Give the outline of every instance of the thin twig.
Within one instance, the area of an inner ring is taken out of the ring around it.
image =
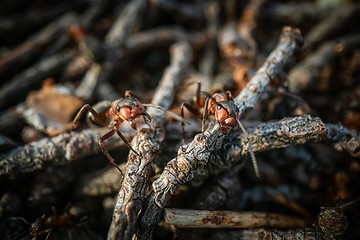
[[[179,148],[177,157],[169,162],[160,176],[153,184],[154,193],[150,195],[146,202],[147,208],[141,213],[141,235],[138,239],[147,239],[152,237],[151,234],[154,226],[160,218],[161,209],[166,206],[171,196],[179,185],[191,181],[200,172],[206,169],[207,164],[211,162],[210,159],[216,158],[216,154],[213,154],[214,150],[219,149],[224,149],[223,144],[226,137],[221,132],[218,125],[216,124],[207,129],[203,134],[197,134],[192,142]],[[291,56],[298,47],[301,41],[301,36],[299,30],[285,27],[281,35],[280,40],[278,45],[252,79],[249,86],[244,89],[235,100],[240,109],[240,116],[245,110],[254,106],[264,92],[270,81],[290,59]],[[208,176],[208,173],[199,175]],[[219,165],[224,162],[220,161]],[[201,181],[204,178],[200,177]]]
[[[205,132],[205,139],[200,135],[195,136],[194,141],[184,146],[179,149],[177,158],[171,160],[165,168],[162,174],[153,184],[154,191],[156,196],[156,203],[161,207],[165,206],[170,196],[176,189],[178,185],[190,181],[202,181],[209,176],[221,172],[233,164],[239,161],[249,154],[247,137],[241,134],[238,139],[226,137],[219,131],[218,132],[216,124],[214,128]],[[249,130],[249,138],[253,147],[254,152],[266,151],[271,149],[287,147],[288,146],[323,140],[326,136],[327,130],[325,126],[319,118],[313,118],[309,116],[304,116],[266,123],[257,127],[254,131]]]
[[[315,222],[312,226],[303,228],[292,229],[287,231],[274,229],[258,229],[236,230],[228,230],[225,232],[219,231],[215,234],[209,239],[225,239],[248,240],[267,240],[265,239],[281,240],[285,239],[292,240],[309,240],[314,239],[318,240],[339,239],[344,239],[344,234],[346,233],[348,222],[344,213],[344,210],[340,207],[333,207],[321,208],[319,213]]]
[[[276,48],[270,54],[261,68],[259,68],[246,86],[234,100],[239,109],[239,115],[242,116],[248,110],[253,108],[263,95],[272,79],[276,77],[283,68],[285,64],[289,62],[291,58],[294,53],[302,44],[302,38],[299,29],[288,27],[284,27],[280,36],[279,42]]]
[[[13,77],[10,81],[2,86],[0,90],[0,109],[16,104],[20,98],[25,96],[24,93],[28,92],[32,88],[38,84],[39,85],[47,77],[55,74],[61,72],[64,66],[73,59],[77,52],[71,49],[67,49],[50,57],[46,58]]]
[[[124,44],[130,32],[134,26],[137,20],[141,14],[147,4],[147,0],[136,0],[128,3],[123,9],[109,31],[105,38],[105,42],[110,45],[115,45],[120,46]]]
[[[121,189],[120,189],[114,211],[112,222],[108,234],[108,239],[131,239],[136,230],[137,217],[142,208],[143,201],[145,197],[145,191],[148,183],[148,179],[151,169],[151,164],[157,156],[164,140],[165,134],[165,126],[166,120],[164,111],[154,108],[149,108],[148,112],[151,116],[153,120],[151,128],[142,128],[138,131],[138,135],[132,140],[132,146],[136,151],[140,153],[141,157],[131,152],[129,155],[125,174]],[[181,42],[170,47],[172,55],[171,64],[165,71],[162,79],[154,95],[151,104],[159,106],[166,110],[168,110],[174,98],[175,91],[179,86],[182,80],[182,76],[186,70],[191,60],[191,50],[190,45],[186,42]]]
[[[288,76],[289,80],[289,87],[292,92],[308,91],[316,89],[325,90],[321,89],[321,85],[325,85],[319,83],[321,78],[321,74],[337,56],[340,50],[344,54],[351,51],[360,45],[360,33],[353,33],[341,37],[341,38],[329,41],[322,45],[318,50],[314,52],[301,62],[299,63],[290,71]]]
[[[97,83],[96,92],[100,100],[108,100],[108,94],[115,95],[113,88],[108,84],[109,79],[111,79],[116,71],[120,60],[123,54],[130,32],[135,25],[138,19],[143,15],[141,14],[147,4],[147,0],[135,0],[129,2],[121,11],[111,28],[105,37],[105,43],[109,46],[115,47],[117,51],[110,51],[106,52],[106,58],[103,64],[103,69],[98,77]]]
[[[349,4],[347,7],[345,3],[343,6],[327,11],[328,13],[327,17],[318,23],[309,31],[304,39],[304,46],[306,50],[311,51],[321,43],[336,36],[343,31],[346,26],[350,24],[351,21],[353,21],[354,17],[359,14],[360,10],[360,4],[350,6]]]
[[[295,228],[304,227],[306,223],[303,219],[286,215],[274,213],[254,212],[240,212],[216,210],[211,211],[205,210],[191,210],[183,209],[165,208],[164,215],[165,222],[179,228],[256,228],[260,227],[275,228]]]
[[[76,20],[76,15],[72,12],[64,14],[62,17],[56,19],[41,30],[32,36],[22,44],[11,50],[3,54],[0,59],[0,75],[11,69],[15,64],[17,68],[20,66],[24,66],[34,58],[46,45],[59,35],[60,32],[65,30],[68,26]]]
[[[173,193],[177,184],[189,181],[194,177],[194,170],[207,165],[209,159],[213,151],[221,147],[223,141],[226,137],[220,132],[217,124],[215,127],[209,129],[202,135],[195,136],[194,140],[186,146],[180,147],[177,158],[172,160],[164,170],[163,174],[153,184],[154,191],[157,197],[157,204],[162,207],[164,207],[171,193]],[[268,59],[255,75],[249,83],[249,84],[239,95],[235,100],[237,100],[240,112],[240,115],[247,109],[252,107],[259,99],[261,94],[264,93],[267,85],[270,81],[271,76],[281,69],[277,64],[283,66],[286,62],[290,60],[290,57],[297,46],[297,42],[300,36],[298,31],[287,27],[284,30],[278,46],[270,55]],[[254,146],[254,150],[256,151],[256,146]]]
[[[92,155],[100,152],[98,143],[98,139],[108,131],[108,128],[102,128],[100,129],[88,129],[78,133],[74,132],[62,134],[53,138],[44,138],[39,141],[30,143],[26,145],[19,147],[0,155],[0,175],[4,175],[14,177],[19,174],[34,171],[43,168],[43,166],[49,163],[54,164],[60,164],[62,165],[67,164],[82,157]],[[110,138],[103,143],[107,149],[114,149],[124,145],[123,142],[116,138]],[[130,137],[134,135],[134,132],[127,132],[122,130],[122,134],[126,137]]]
[[[327,128],[328,128],[327,141],[330,141],[331,144],[333,144],[335,150],[348,152],[351,156],[359,158],[360,156],[360,135],[357,131],[353,130],[351,130],[339,124],[326,124]]]

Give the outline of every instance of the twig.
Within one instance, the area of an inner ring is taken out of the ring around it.
[[[302,38],[300,32],[300,30],[289,27],[284,27],[280,36],[279,42],[277,46],[271,53],[266,60],[262,67],[257,70],[255,74],[250,81],[246,86],[234,100],[239,109],[239,115],[242,116],[246,110],[252,109],[254,106],[264,94],[271,80],[274,79],[284,66],[284,65],[290,61],[290,59],[294,53],[302,44]]]
[[[99,16],[105,12],[106,8],[110,1],[108,0],[95,0],[97,1],[92,1],[89,5],[89,6],[86,10],[80,17],[80,22],[84,29],[89,29],[94,22]]]
[[[188,3],[175,0],[150,0],[150,4],[159,8],[173,15],[178,19],[182,20],[186,20],[194,22],[203,20],[204,16],[203,9],[203,2],[201,1],[195,1]]]
[[[21,117],[21,116],[18,115],[14,109],[10,108],[5,111],[1,111],[0,114],[0,133],[8,136],[12,136],[12,133],[17,131],[17,129],[22,129],[25,124],[25,123]]]
[[[75,95],[85,100],[85,101],[89,101],[91,98],[95,89],[97,80],[100,73],[102,69],[100,65],[96,63],[92,63],[90,67],[83,78],[82,78],[81,82],[79,86],[76,90]]]
[[[67,164],[82,157],[92,155],[99,152],[98,138],[108,132],[107,128],[93,130],[93,129],[84,130],[78,133],[73,132],[62,134],[53,138],[44,138],[39,141],[30,143],[21,147],[16,148],[0,155],[0,176],[3,175],[14,177],[19,174],[34,171],[43,168],[43,166],[49,163],[54,164]],[[103,143],[107,149],[114,149],[124,145],[122,140],[121,142],[116,138],[110,138]],[[130,137],[133,136],[134,132],[126,133],[128,132],[122,130],[122,134],[126,137]]]
[[[18,74],[13,78],[8,83],[4,84],[0,90],[0,109],[16,104],[20,97],[24,97],[24,93],[25,93],[35,86],[40,84],[46,77],[51,76],[61,71],[64,66],[75,56],[77,52],[73,50],[68,49],[53,56],[44,59],[35,65],[29,68]]]
[[[238,204],[240,198],[242,199],[239,194],[241,191],[241,182],[239,178],[239,171],[243,168],[243,164],[239,164],[228,170],[224,172],[218,176],[216,176],[215,181],[211,181],[205,186],[201,190],[195,202],[192,206],[193,209],[206,210],[229,209],[233,209],[234,206]],[[189,229],[177,228],[175,234],[177,240],[196,239],[202,239],[207,230],[203,229]]]
[[[302,117],[286,118],[279,121],[273,121],[258,125],[255,129],[249,128],[248,131],[251,144],[255,153],[266,151],[273,149],[282,148],[294,145],[302,145],[302,144],[322,141],[326,137],[327,129],[324,123],[320,119],[320,118],[308,116],[300,116]],[[205,169],[198,169],[193,180],[197,181],[202,181],[210,175],[216,174],[226,169],[233,164],[242,160],[245,155],[246,157],[249,153],[247,137],[243,134],[235,133],[235,137],[229,137],[221,143],[223,145],[213,149],[213,153],[210,157]]]
[[[122,176],[119,172],[117,168],[111,167],[112,168],[102,169],[98,171],[85,174],[80,178],[76,187],[76,195],[80,196],[97,197],[116,194],[121,186]],[[118,166],[123,171],[125,171],[125,163],[123,163]]]
[[[245,87],[247,82],[246,77],[249,71],[252,67],[255,59],[255,55],[257,52],[257,45],[252,35],[256,25],[257,16],[260,8],[263,4],[264,0],[253,0],[249,2],[244,10],[242,17],[238,24],[232,23],[227,24],[219,36],[219,44],[223,53],[233,68],[233,77],[239,87],[240,90]]]
[[[239,142],[233,138],[226,137],[219,131],[216,124],[214,128],[205,132],[205,139],[203,139],[201,134],[195,136],[194,141],[180,148],[177,157],[169,162],[160,176],[153,184],[154,191],[147,200],[141,215],[142,233],[141,239],[151,238],[151,226],[160,220],[162,208],[166,205],[171,196],[176,190],[178,186],[190,181],[193,183],[201,182],[210,175],[218,173],[226,169],[233,164],[240,161],[249,154],[247,144],[247,137],[243,135],[238,136]],[[266,151],[272,149],[279,148],[316,141],[320,141],[326,137],[327,129],[320,119],[304,116],[266,123],[253,130],[249,129],[249,138],[253,147],[254,152]],[[234,133],[235,137],[238,132]]]
[[[328,42],[323,45],[316,51],[310,55],[306,59],[299,63],[290,71],[288,76],[289,80],[289,87],[292,92],[297,92],[309,90],[319,89],[329,87],[327,86],[321,86],[319,79],[321,79],[321,74],[330,64],[336,57],[339,52],[348,52],[360,45],[360,34],[356,33],[343,36],[339,39],[334,40]]]
[[[351,130],[341,125],[337,124],[326,124],[327,128],[328,128],[327,141],[328,141],[332,144],[333,144],[335,150],[348,152],[351,156],[359,158],[360,156],[360,135],[357,131],[353,130]]]
[[[157,204],[163,208],[166,204],[170,193],[174,192],[173,187],[180,183],[186,182],[190,180],[194,177],[194,168],[199,168],[201,166],[206,166],[213,150],[220,148],[225,137],[218,129],[218,125],[214,125],[216,126],[208,129],[204,134],[205,139],[200,135],[195,136],[194,141],[186,146],[182,146],[179,150],[177,158],[172,160],[164,170],[163,174],[153,184],[154,191],[157,196]],[[268,59],[251,80],[248,85],[236,98],[240,111],[240,115],[248,108],[250,108],[257,102],[261,95],[265,90],[267,85],[270,81],[273,74],[281,69],[276,64],[283,65],[288,61],[292,53],[295,49],[297,45],[296,42],[299,37],[298,32],[285,27],[278,47],[270,55]],[[255,144],[253,147],[256,152],[257,147]]]
[[[123,52],[126,47],[126,43],[130,34],[130,32],[136,23],[138,18],[142,16],[141,12],[143,11],[147,3],[147,0],[136,0],[128,3],[122,10],[109,31],[105,37],[105,43],[109,46],[115,47],[117,51],[107,51],[103,65],[103,69],[99,75],[97,81],[97,85],[95,89],[98,96],[100,100],[109,100],[107,96],[110,94],[116,96],[112,87],[108,84],[108,80],[113,76],[117,69],[118,64],[124,53]]]
[[[312,51],[319,43],[323,42],[327,39],[331,39],[331,38],[335,37],[343,31],[346,26],[350,24],[350,22],[354,20],[354,16],[358,15],[360,11],[360,5],[356,5],[348,6],[344,4],[343,6],[338,6],[334,12],[334,10],[327,15],[327,17],[314,26],[304,39],[304,46],[308,51]]]
[[[199,63],[199,70],[203,75],[209,79],[213,78],[214,71],[216,64],[215,64],[217,56],[216,49],[216,43],[215,39],[219,29],[220,15],[220,9],[219,3],[213,1],[209,1],[205,6],[205,15],[207,22],[207,27],[206,31],[210,38],[210,42],[207,45],[204,51],[202,58]]]
[[[273,20],[279,22],[286,22],[292,25],[299,26],[305,23],[310,23],[321,19],[328,16],[329,12],[333,11],[339,7],[337,6],[331,6],[323,4],[314,4],[310,2],[296,2],[286,3],[274,2],[270,1],[266,8],[263,9],[260,16],[263,21]]]
[[[76,15],[71,12],[65,14],[51,23],[34,35],[30,37],[27,41],[15,48],[5,53],[0,59],[0,75],[1,75],[13,67],[15,64],[17,69],[18,67],[26,65],[30,61],[50,42],[62,31],[72,23],[76,20]]]
[[[190,181],[195,177],[197,173],[206,169],[207,164],[211,162],[209,160],[217,157],[213,153],[215,149],[223,149],[223,141],[227,138],[221,132],[216,124],[204,131],[204,135],[200,134],[196,135],[192,142],[179,148],[177,157],[169,162],[160,176],[153,184],[154,193],[150,195],[146,203],[148,207],[142,211],[141,222],[142,231],[140,239],[144,239],[151,238],[152,229],[160,218],[161,209],[166,206],[171,196],[179,185]],[[236,99],[240,110],[240,115],[244,113],[245,109],[251,108],[259,100],[260,96],[265,90],[270,81],[290,58],[297,47],[301,39],[299,30],[285,27],[280,38],[279,44],[275,50],[271,53],[268,59],[251,80],[251,85],[245,88]]]
[[[63,82],[68,81],[80,76],[88,70],[91,66],[91,59],[90,59],[86,56],[83,54],[81,55],[79,55],[72,60],[66,67],[62,74],[60,81],[61,82]]]
[[[260,227],[275,228],[297,228],[305,226],[306,222],[302,219],[281,214],[273,213],[251,212],[239,212],[227,211],[189,210],[183,209],[165,208],[164,215],[165,222],[179,228],[256,228]]]
[[[147,0],[136,0],[128,3],[121,12],[118,17],[115,21],[105,38],[105,42],[109,45],[115,45],[119,46],[124,45],[129,34],[136,22],[139,17],[147,4]]]
[[[121,189],[120,189],[114,211],[112,222],[108,234],[108,239],[131,239],[136,230],[136,225],[137,217],[142,208],[143,200],[145,197],[145,191],[148,183],[147,181],[151,169],[151,165],[158,153],[163,143],[166,118],[164,112],[153,108],[149,108],[148,112],[151,116],[153,120],[151,129],[146,128],[142,128],[138,131],[138,135],[132,140],[132,146],[136,151],[140,153],[141,157],[131,153],[129,155],[125,174]],[[165,71],[162,79],[154,95],[151,103],[168,110],[173,100],[175,92],[181,82],[182,76],[190,63],[191,57],[191,50],[190,45],[186,42],[181,42],[172,46],[171,51],[172,55],[171,64]]]
[[[164,207],[169,197],[176,189],[178,185],[190,181],[202,181],[210,175],[216,174],[224,170],[235,162],[239,162],[245,156],[249,154],[247,145],[249,144],[245,135],[240,135],[238,139],[225,137],[218,131],[216,125],[213,129],[206,131],[204,140],[200,135],[195,136],[194,140],[186,146],[183,146],[179,149],[177,158],[170,161],[159,178],[153,184],[154,191],[157,199],[156,203],[160,206]],[[326,137],[327,130],[324,124],[318,118],[306,117],[299,117],[286,119],[276,122],[271,122],[261,125],[254,130],[249,129],[249,138],[253,147],[254,152],[266,151],[272,149],[285,147],[315,141],[320,141]]]
[[[268,239],[281,240],[285,239],[292,240],[307,240],[314,239],[318,240],[339,239],[343,239],[345,233],[347,229],[348,222],[343,210],[340,205],[339,207],[335,207],[321,208],[316,221],[311,227],[299,228],[286,231],[277,230],[263,229],[234,230],[223,232],[220,231],[213,235],[213,239],[221,239],[252,240],[263,240]]]
[[[45,115],[33,108],[29,108],[23,105],[19,105],[16,109],[17,113],[22,116],[27,123],[32,126],[37,130],[44,133],[54,136],[55,135],[51,135],[52,132],[57,132],[61,130],[62,128],[62,124],[53,121],[45,117]]]

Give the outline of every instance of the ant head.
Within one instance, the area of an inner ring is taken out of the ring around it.
[[[215,110],[215,117],[220,126],[222,133],[226,135],[230,134],[233,132],[234,128],[237,124],[238,112],[239,112],[237,107],[233,102],[227,101],[223,101],[216,103]]]
[[[135,98],[131,96],[127,97],[113,102],[111,107],[112,113],[113,113],[121,119],[124,120],[128,121],[133,129],[136,129],[136,123],[134,120],[140,116],[143,116],[146,123],[147,123],[151,122],[151,118],[149,114],[146,111],[144,106]]]
[[[45,224],[46,226],[45,221],[46,221],[45,216],[41,216],[43,217],[38,218],[35,222],[31,224],[30,230],[30,234],[34,236],[36,236],[42,234],[42,233],[45,229]]]

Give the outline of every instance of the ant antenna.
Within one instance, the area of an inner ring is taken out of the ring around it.
[[[259,169],[255,155],[253,150],[252,145],[250,141],[249,135],[245,128],[241,122],[238,118],[236,118],[238,122],[240,127],[245,135],[248,141],[248,148],[253,165],[256,177],[260,177]]]
[[[158,109],[164,112],[178,121],[183,122],[185,122],[184,118],[170,111],[168,111],[161,107],[150,103],[148,104],[141,104],[146,107],[150,107]]]
[[[354,205],[358,204],[360,201],[360,197],[357,198],[349,202],[343,204],[338,207],[341,207],[342,209],[346,209],[353,206]]]
[[[27,224],[27,225],[31,225],[32,224],[28,222],[25,218],[21,217],[12,217],[8,219],[15,220],[20,220]]]
[[[21,217],[11,217],[8,219],[15,220],[20,220],[24,222],[26,224],[30,226],[31,226],[31,222],[30,224],[25,218]],[[23,231],[14,236],[11,237],[11,239],[20,239],[20,237],[24,235],[24,234],[30,230],[27,229]]]

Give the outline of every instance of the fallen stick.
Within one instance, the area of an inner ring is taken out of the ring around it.
[[[146,127],[139,129],[137,135],[132,142],[132,147],[139,153],[141,157],[131,152],[129,155],[124,178],[121,189],[120,189],[115,207],[111,225],[108,234],[108,239],[132,239],[137,227],[137,217],[142,209],[143,201],[145,197],[145,192],[148,184],[148,179],[152,168],[151,164],[158,155],[163,143],[165,135],[165,126],[166,120],[164,111],[154,108],[149,108],[148,112],[152,118],[152,126],[150,129]],[[184,72],[186,71],[192,57],[190,45],[186,42],[179,42],[171,47],[171,53],[172,57],[170,66],[165,71],[157,89],[153,97],[151,104],[158,106],[166,110],[170,107],[175,95],[175,91],[180,85]]]
[[[151,239],[153,228],[160,219],[161,211],[168,203],[171,196],[175,191],[178,186],[194,179],[194,178],[199,171],[205,170],[213,153],[217,149],[222,149],[224,141],[227,137],[223,135],[217,124],[208,127],[204,134],[199,134],[195,136],[193,141],[186,145],[180,146],[177,157],[171,160],[157,180],[152,184],[154,193],[150,195],[145,204],[146,208],[141,212],[141,227],[138,231],[138,239]],[[277,46],[267,59],[263,66],[256,73],[249,83],[235,99],[235,102],[239,109],[239,115],[242,116],[247,109],[251,109],[259,100],[264,93],[271,79],[273,79],[290,59],[295,50],[301,45],[301,36],[299,30],[288,27],[284,27]]]
[[[255,212],[239,212],[215,210],[211,211],[207,210],[190,210],[186,209],[164,208],[164,219],[166,223],[171,224],[178,228],[257,228],[261,227],[272,228],[298,228],[306,226],[306,221],[300,218],[277,213]]]

